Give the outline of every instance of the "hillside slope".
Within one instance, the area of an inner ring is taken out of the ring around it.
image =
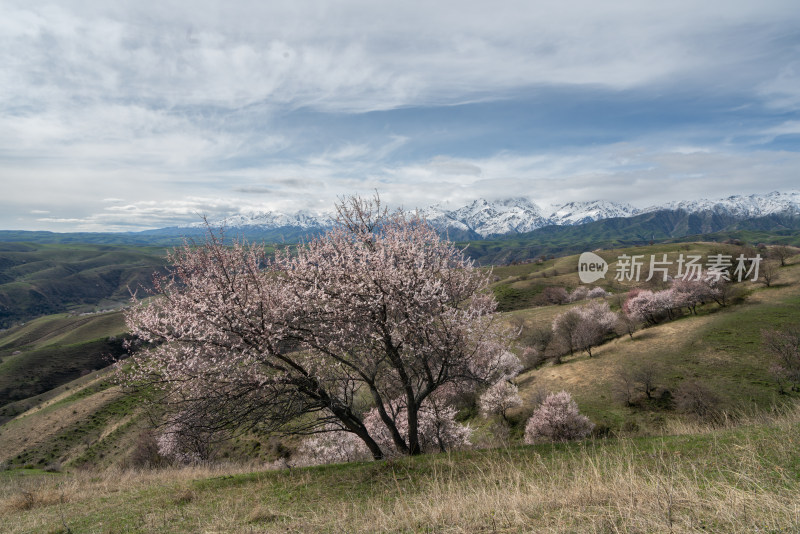
[[[651,438],[595,440],[576,444],[526,446],[415,457],[383,462],[371,462],[271,471],[262,466],[224,466],[150,471],[112,471],[57,474],[28,470],[0,473],[0,520],[9,534],[33,532],[225,532],[229,533],[276,532],[440,532],[444,533],[507,532],[631,532],[798,532],[797,497],[800,492],[800,413],[796,412],[736,428]]]
[[[164,249],[81,244],[63,245],[54,245],[23,243],[0,243],[0,329],[38,316],[74,310],[81,311],[92,311],[98,308],[117,306],[130,298],[129,290],[135,290],[141,286],[149,288],[154,271],[164,269]]]
[[[543,392],[565,389],[573,394],[581,409],[598,425],[598,432],[626,436],[662,434],[683,424],[696,422],[693,415],[679,412],[668,398],[686,382],[699,382],[707,386],[717,399],[717,410],[736,416],[770,413],[774,408],[793,403],[798,394],[781,395],[769,374],[770,360],[761,348],[761,330],[800,323],[800,262],[796,256],[781,270],[777,282],[768,288],[760,284],[745,283],[745,302],[720,309],[715,303],[700,308],[697,316],[687,316],[635,332],[632,339],[621,336],[595,349],[593,359],[582,353],[566,357],[560,365],[548,363],[525,372],[516,379],[526,405],[510,414],[512,440],[520,440],[525,421]],[[15,466],[44,466],[49,464],[106,466],[127,461],[135,449],[138,436],[148,425],[139,403],[126,398],[107,377],[106,371],[96,371],[41,395],[9,404],[5,411],[17,417],[0,428],[0,460]],[[24,345],[32,349],[16,356],[32,356],[61,342],[75,341],[82,328],[87,342],[98,332],[108,335],[122,326],[118,315],[99,315],[62,338],[58,326],[75,318],[51,318],[39,320],[0,338],[0,347],[7,351]],[[495,268],[496,286],[515,287],[522,292],[543,282],[572,289],[578,285],[573,256],[547,262]],[[639,400],[629,406],[619,400],[614,387],[621,371],[645,365],[658,371],[656,377],[657,399]],[[526,307],[502,314],[506,322],[523,328],[515,349],[521,353],[525,337],[535,329],[549,329],[554,316],[580,303]],[[267,437],[247,436],[225,446],[218,457],[274,459],[278,445]],[[708,244],[640,246],[635,253],[707,253],[719,245]],[[462,414],[476,430],[476,441],[492,442],[491,422],[466,412]],[[618,294],[626,288],[608,282],[607,288]],[[603,252],[609,256],[634,250],[625,249]],[[616,308],[615,295],[607,299]]]
[[[20,407],[11,407],[6,405],[38,395],[109,365],[113,359],[126,355],[123,343],[126,329],[121,311],[109,313],[79,316],[66,314],[42,317],[24,325],[0,332],[0,421],[18,412]]]

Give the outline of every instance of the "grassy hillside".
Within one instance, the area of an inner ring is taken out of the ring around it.
[[[796,394],[780,394],[769,373],[770,359],[761,349],[761,331],[800,321],[800,261],[795,257],[787,267],[781,268],[777,282],[767,289],[761,284],[743,283],[744,303],[721,308],[713,303],[699,308],[697,316],[688,316],[638,331],[631,337],[618,337],[595,349],[593,359],[583,353],[567,356],[559,366],[549,363],[523,373],[516,379],[526,405],[510,414],[512,439],[520,439],[525,421],[543,392],[565,389],[573,394],[583,411],[598,425],[598,431],[631,436],[658,434],[693,418],[678,411],[670,398],[685,384],[699,381],[712,391],[717,411],[735,415],[763,413],[794,400]],[[48,393],[43,384],[60,385],[65,373],[83,374],[103,351],[111,350],[125,328],[118,313],[85,317],[52,317],[40,319],[0,335],[0,388],[24,387],[37,396],[21,400],[13,399],[0,413],[0,417],[21,414],[0,433],[0,451],[10,450],[7,440],[11,435],[22,436],[14,465],[43,466],[50,462],[70,463],[84,453],[62,447],[64,441],[74,443],[56,432],[39,432],[40,407],[58,403],[58,420],[71,421],[75,431],[88,424],[95,433],[98,419],[114,428],[136,415],[124,405],[93,417],[105,404],[92,397],[102,391],[112,391],[112,384],[105,378],[89,389],[87,376]],[[553,283],[571,289],[578,285],[574,256],[546,262],[495,268],[495,288],[506,287],[524,292]],[[505,321],[523,329],[514,349],[520,352],[530,331],[549,328],[554,316],[579,303],[522,307],[519,302],[506,299]],[[654,399],[640,399],[628,406],[618,398],[617,383],[623,372],[643,366],[654,369]],[[601,252],[610,262],[620,253],[655,254],[706,253],[720,249],[718,244],[665,245]],[[246,457],[254,453],[264,459],[272,458],[267,438],[244,438],[225,451],[232,457]],[[124,439],[119,431],[113,438],[125,443],[104,456],[103,465],[124,460],[131,451],[136,433],[144,427],[132,426]],[[491,431],[487,421],[477,417],[470,423],[483,435]],[[618,294],[627,288],[609,280],[607,288]],[[101,447],[106,435],[100,432],[93,447]],[[606,297],[613,307],[619,306],[615,296]]]
[[[596,423],[613,431],[626,431],[631,434],[660,432],[678,417],[671,398],[684,384],[699,382],[712,392],[719,410],[734,414],[762,412],[791,400],[793,395],[780,394],[769,372],[771,359],[762,349],[762,334],[764,330],[800,324],[800,264],[796,255],[792,263],[780,269],[777,281],[770,287],[754,283],[741,283],[742,303],[722,308],[713,303],[700,307],[697,315],[686,315],[675,320],[640,330],[631,337],[621,336],[595,349],[591,359],[584,352],[566,357],[561,365],[547,364],[523,374],[517,380],[523,397],[532,400],[543,391],[567,390],[574,396],[583,411]],[[493,271],[499,280],[493,285],[503,308],[513,310],[505,316],[516,325],[525,325],[519,343],[524,342],[527,331],[537,328],[548,328],[555,316],[572,306],[583,305],[585,301],[569,304],[526,307],[525,296],[538,294],[547,285],[557,285],[572,290],[580,284],[576,271],[577,257],[564,257],[538,265],[532,264],[501,267]],[[621,254],[668,254],[669,259],[680,253],[705,255],[711,252],[733,253],[736,247],[697,243],[652,246],[599,252],[610,264],[608,279],[613,277],[616,258]],[[618,386],[624,372],[643,367],[652,369],[657,390],[654,399],[627,406],[618,399]],[[610,280],[597,283],[618,295],[634,284]],[[530,403],[515,415],[520,424],[531,412]],[[619,300],[614,295],[606,297],[613,309],[619,305]]]
[[[153,272],[164,267],[164,249],[97,245],[54,245],[23,243],[0,243],[0,329],[34,317],[73,310],[86,311],[115,306],[129,298],[129,288],[134,289],[140,286],[149,286]]]
[[[651,255],[659,262],[665,253],[670,264],[669,273],[672,277],[677,275],[677,261],[680,256],[700,255],[704,260],[711,254],[725,254],[735,258],[740,254],[750,257],[760,254],[765,264],[770,254],[768,249],[757,249],[753,247],[711,242],[693,242],[689,243],[669,243],[610,249],[594,249],[595,253],[604,259],[608,264],[608,270],[605,277],[590,285],[601,287],[613,293],[622,293],[634,287],[660,288],[664,285],[657,274],[651,282],[646,281]],[[570,291],[581,285],[577,272],[579,254],[558,257],[539,262],[491,267],[495,279],[492,288],[498,301],[500,311],[510,311],[528,308],[544,304],[537,296],[546,288],[552,286],[562,287]],[[623,255],[632,256],[643,256],[640,282],[626,280],[620,281],[615,279],[619,263],[618,258]],[[783,279],[779,269],[777,284],[788,285],[792,280],[791,276]],[[744,284],[748,291],[761,287],[760,284]],[[794,254],[800,253],[800,249],[790,248]],[[763,282],[763,275],[758,278]]]
[[[611,340],[594,350],[592,359],[582,352],[526,370],[516,380],[526,404],[509,414],[511,448],[472,451],[387,462],[265,472],[262,467],[277,458],[277,445],[293,447],[291,441],[276,442],[267,437],[245,436],[220,448],[217,458],[250,463],[248,467],[216,467],[217,471],[190,470],[138,473],[115,470],[129,463],[149,425],[142,400],[118,389],[106,370],[94,371],[35,396],[9,403],[0,430],[0,462],[14,469],[0,474],[0,522],[8,519],[19,532],[64,530],[61,515],[72,531],[259,531],[516,532],[521,531],[698,532],[702,531],[789,532],[800,528],[795,503],[800,492],[800,413],[794,407],[800,394],[780,394],[769,372],[770,358],[762,349],[762,330],[800,323],[800,255],[793,256],[771,287],[749,282],[740,286],[741,302],[723,308],[710,302],[691,314]],[[36,379],[60,380],[58,372],[72,368],[98,344],[125,332],[120,312],[108,314],[44,317],[0,334],[0,384],[22,383],[36,391]],[[503,319],[522,330],[514,348],[519,353],[533,330],[548,327],[556,315],[586,302],[552,305],[535,299],[545,287],[555,285],[571,290],[579,285],[575,256],[493,269],[494,287],[504,308]],[[524,424],[544,391],[568,390],[597,427],[594,440],[583,444],[519,447]],[[614,262],[620,254],[682,254],[736,253],[737,247],[713,243],[676,243],[598,252],[611,263],[608,280],[598,283],[616,295],[606,297],[613,309],[619,306],[618,296],[634,284],[613,282]],[[642,366],[656,371],[653,397],[624,402],[616,389],[620,375]],[[713,394],[715,418],[680,411],[673,400],[684,384],[699,383]],[[473,441],[492,447],[500,443],[494,422],[465,409],[459,417],[474,428]],[[77,467],[95,469],[92,476],[74,472]],[[68,471],[64,474],[39,472],[46,467]]]
[[[12,403],[41,394],[108,365],[112,358],[125,354],[122,344],[126,329],[121,311],[112,313],[75,316],[66,314],[42,317],[21,326],[0,332],[0,421],[19,412],[21,406],[6,406]]]
[[[800,527],[796,501],[800,491],[800,414],[796,410],[784,416],[732,428],[649,438],[596,440],[577,444],[526,446],[406,458],[389,462],[346,464],[276,471],[232,466],[143,472],[114,470],[98,473],[49,474],[34,469],[0,473],[0,519],[9,533],[38,532],[432,532],[455,533],[494,532],[796,532]]]

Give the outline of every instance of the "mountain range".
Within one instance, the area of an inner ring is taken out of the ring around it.
[[[612,218],[628,218],[654,212],[667,211],[684,212],[690,214],[713,214],[729,219],[749,219],[779,214],[788,215],[800,215],[800,191],[776,192],[765,194],[737,195],[715,200],[699,200],[672,202],[640,209],[629,204],[603,200],[583,202],[572,202],[544,209],[530,199],[522,197],[491,201],[484,199],[478,199],[465,206],[452,210],[437,204],[419,210],[420,214],[438,230],[456,240],[477,240],[525,233],[549,226],[575,226]],[[259,231],[272,233],[277,230],[292,235],[330,227],[333,213],[314,214],[303,212],[288,214],[272,212],[249,212],[212,222],[213,226],[222,226],[239,230],[249,234]],[[201,228],[203,224],[194,224],[184,228]]]
[[[776,192],[764,194],[737,195],[715,200],[692,200],[659,204],[641,209],[628,204],[606,200],[579,202],[543,207],[530,199],[521,197],[498,200],[478,199],[456,210],[435,204],[417,211],[444,236],[454,241],[474,243],[472,248],[490,246],[478,244],[497,241],[522,240],[526,241],[525,250],[531,243],[548,244],[548,253],[566,252],[570,247],[592,245],[587,240],[594,237],[601,243],[614,243],[618,245],[668,239],[672,240],[715,233],[726,232],[726,238],[738,238],[730,232],[753,231],[772,233],[778,236],[795,236],[800,228],[800,191]],[[224,227],[226,236],[274,244],[293,244],[332,226],[333,213],[286,213],[263,211],[245,213],[210,221],[211,227]],[[0,230],[0,242],[17,242],[70,244],[85,243],[110,245],[157,246],[170,247],[181,244],[185,238],[204,239],[206,230],[204,222],[187,225],[132,232],[101,233],[93,232],[65,233],[38,231]],[[561,243],[556,248],[550,247],[556,237]],[[764,234],[748,238],[768,239]]]

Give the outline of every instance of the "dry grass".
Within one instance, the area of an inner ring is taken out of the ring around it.
[[[85,398],[78,403],[68,403],[54,406],[52,402],[43,408],[36,408],[2,426],[0,430],[0,462],[13,457],[32,447],[45,442],[69,426],[93,413],[101,407],[122,396],[120,388],[116,386]]]
[[[574,446],[512,448],[384,462],[246,474],[252,467],[203,467],[149,471],[79,472],[75,474],[0,478],[0,524],[10,533],[59,531],[66,524],[75,532],[428,532],[455,533],[490,532],[797,532],[800,528],[800,476],[795,460],[800,452],[800,409],[775,417],[769,424],[720,430],[702,429],[707,435],[588,443]]]

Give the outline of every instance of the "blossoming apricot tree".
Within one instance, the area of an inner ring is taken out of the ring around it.
[[[503,372],[504,335],[494,318],[496,301],[486,289],[490,275],[476,268],[455,245],[443,239],[419,216],[385,210],[376,196],[370,200],[352,196],[337,204],[338,220],[332,230],[300,246],[294,252],[280,251],[270,258],[261,245],[236,243],[229,247],[214,233],[201,247],[188,244],[170,254],[171,273],[155,279],[156,297],[138,302],[126,315],[132,333],[151,348],[135,354],[129,380],[162,384],[170,401],[180,406],[178,413],[206,414],[192,419],[217,428],[258,427],[300,434],[342,430],[359,437],[375,459],[384,458],[387,439],[378,440],[365,420],[368,413],[378,421],[398,454],[421,454],[420,419],[424,402],[445,385],[456,391],[497,380]]]

